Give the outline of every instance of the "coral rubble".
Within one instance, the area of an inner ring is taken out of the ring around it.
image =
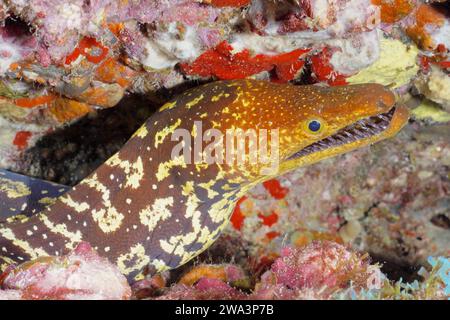
[[[126,139],[102,131],[122,131],[127,137],[150,112],[146,104],[158,105],[172,94],[201,82],[222,79],[254,78],[297,85],[312,84],[331,86],[370,82],[380,83],[396,91],[398,100],[412,108],[411,125],[394,139],[301,169],[259,185],[239,201],[221,240],[192,263],[170,273],[150,275],[130,287],[120,272],[83,242],[67,256],[46,258],[11,267],[0,276],[0,299],[447,299],[450,295],[449,265],[450,195],[450,13],[445,1],[393,0],[292,1],[236,0],[139,0],[135,1],[83,0],[0,0],[0,167],[37,175],[60,183],[75,184],[116,150]],[[107,136],[98,148],[90,146],[85,136]],[[59,143],[44,143],[56,132],[61,135]],[[67,144],[70,129],[77,128],[75,142]],[[122,104],[133,105],[132,116],[121,111]],[[388,263],[403,271],[399,277],[389,270]],[[112,109],[121,115],[105,117]]]
[[[128,299],[131,295],[131,290],[125,278],[116,267],[109,263],[107,259],[99,257],[97,253],[86,243],[80,243],[69,255],[61,257],[47,257],[28,262],[16,267],[11,267],[0,276],[0,299],[54,299],[63,300],[96,299]]]

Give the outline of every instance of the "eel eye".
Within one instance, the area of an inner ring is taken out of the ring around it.
[[[311,120],[308,124],[308,129],[312,132],[316,133],[320,131],[321,127],[321,123],[317,120]]]

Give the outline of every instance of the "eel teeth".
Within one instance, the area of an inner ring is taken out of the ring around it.
[[[354,142],[358,140],[363,139],[379,134],[388,128],[395,111],[395,106],[389,112],[360,120],[340,130],[335,134],[324,139],[316,142],[308,146],[288,158],[293,159],[305,156],[315,152],[321,151],[331,147],[334,147],[348,143]]]

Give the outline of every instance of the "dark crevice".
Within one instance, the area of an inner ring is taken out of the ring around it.
[[[403,282],[411,282],[416,280],[420,281],[422,277],[418,273],[418,272],[422,266],[421,265],[417,265],[401,264],[374,253],[369,253],[372,263],[379,263],[381,266],[381,271],[386,275],[389,280],[395,281],[399,281],[401,278]]]

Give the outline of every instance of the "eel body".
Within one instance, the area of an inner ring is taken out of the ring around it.
[[[29,217],[17,218],[0,223],[0,264],[19,263],[42,256],[62,254],[72,249],[81,241],[87,241],[102,255],[108,257],[131,280],[140,279],[143,270],[154,272],[174,268],[185,263],[200,253],[213,243],[227,223],[236,203],[245,192],[258,183],[296,168],[367,145],[395,135],[408,120],[408,112],[404,107],[396,105],[393,94],[380,85],[370,84],[328,88],[317,86],[292,86],[252,80],[214,82],[189,90],[166,104],[145,123],[120,150],[80,183],[63,194],[39,213]],[[206,150],[211,138],[203,135],[209,128],[225,134],[227,129],[258,130],[277,131],[277,156],[280,161],[276,171],[263,172],[261,163],[194,162],[196,155]],[[182,145],[193,143],[189,156],[172,154],[180,145],[181,134],[174,140],[174,132],[186,133],[188,139]],[[9,185],[5,183],[1,192],[8,194]],[[30,194],[32,190],[25,186],[21,191]],[[8,210],[0,203],[0,210]],[[19,196],[10,190],[9,195]]]
[[[55,202],[58,197],[70,190],[70,187],[30,177],[25,176],[2,169],[0,169],[0,223],[7,220],[18,219],[38,213],[45,209],[49,205]]]

